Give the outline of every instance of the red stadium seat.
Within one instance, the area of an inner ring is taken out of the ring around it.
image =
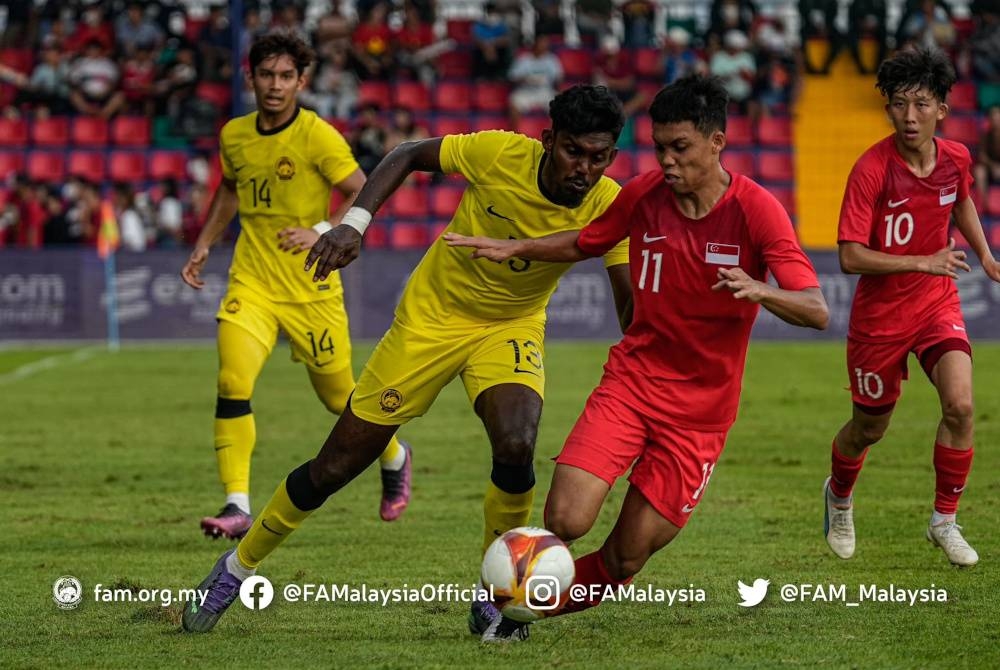
[[[6,147],[22,147],[27,145],[28,141],[28,125],[22,118],[14,119],[0,117],[0,142]]]
[[[188,158],[187,154],[181,151],[154,151],[150,157],[149,162],[149,174],[152,179],[159,180],[169,178],[173,178],[179,181],[184,181],[187,177],[187,166]]]
[[[659,81],[661,77],[661,64],[662,58],[660,50],[655,48],[640,48],[635,50],[634,55],[635,72],[638,77],[646,79]]]
[[[980,141],[982,133],[981,123],[978,117],[971,115],[949,115],[943,120],[941,128],[943,136],[946,138],[963,143],[971,147],[975,147]]]
[[[647,150],[643,150],[638,153],[635,158],[637,175],[654,170],[663,171],[657,159],[655,152]]]
[[[102,147],[108,144],[109,136],[109,125],[107,120],[98,117],[84,116],[79,116],[72,119],[70,132],[72,143],[79,146],[93,146]]]
[[[389,245],[389,238],[388,225],[382,222],[378,222],[367,229],[363,239],[363,245],[364,249],[385,248]]]
[[[747,151],[740,151],[726,150],[722,155],[721,161],[724,168],[731,172],[743,175],[752,179],[755,177],[755,162],[753,152]]]
[[[432,223],[430,231],[430,244],[434,243],[447,229],[450,222],[446,220],[444,221],[437,221]]]
[[[397,222],[392,227],[389,233],[389,247],[396,249],[422,249],[427,247],[430,241],[429,226],[421,223]]]
[[[531,138],[541,140],[542,131],[550,127],[551,123],[548,116],[532,115],[521,117],[518,123],[517,132]]]
[[[443,79],[447,79],[451,78],[463,80],[471,79],[472,73],[472,58],[471,53],[460,48],[455,50],[443,53],[435,61],[435,65],[439,76]]]
[[[758,140],[760,144],[767,146],[790,146],[792,142],[791,121],[786,117],[764,117],[759,120],[758,127]]]
[[[952,88],[948,96],[947,100],[952,112],[975,112],[977,109],[977,89],[974,81],[965,80],[957,82]]]
[[[64,180],[66,172],[66,160],[63,152],[51,151],[33,151],[28,153],[26,171],[28,176],[32,181],[49,182],[60,182]]]
[[[331,118],[327,118],[326,121],[343,135],[346,136],[350,130],[350,120],[333,117]]]
[[[502,82],[488,82],[487,81],[474,83],[473,102],[476,109],[480,111],[493,112],[501,112],[506,113],[508,109],[509,91],[509,85]]]
[[[630,152],[622,150],[618,154],[610,166],[605,170],[604,175],[621,184],[623,184],[635,175],[635,171],[633,157]]]
[[[590,81],[594,66],[592,51],[584,49],[561,49],[557,55],[562,65],[564,73],[564,78],[568,80],[585,80]]]
[[[634,129],[633,134],[635,144],[640,147],[652,147],[654,144],[652,137],[652,121],[648,114],[643,113],[633,117]]]
[[[468,20],[449,19],[446,24],[446,31],[447,37],[453,39],[461,45],[471,45],[473,41],[472,34],[472,30],[473,22]]]
[[[376,104],[383,110],[389,108],[392,102],[389,85],[385,82],[379,81],[365,81],[360,83],[358,102],[360,107],[369,104]]]
[[[91,181],[104,181],[106,174],[106,165],[104,153],[100,151],[81,151],[77,150],[70,152],[68,160],[68,174],[72,176],[77,176],[84,177]]]
[[[109,176],[112,180],[132,182],[145,180],[147,176],[146,165],[146,158],[144,153],[135,151],[115,151],[110,154],[108,165]]]
[[[419,113],[426,112],[431,109],[430,94],[424,84],[419,82],[403,81],[399,81],[391,88],[393,105],[407,107],[413,111]]]
[[[458,207],[464,192],[464,188],[456,186],[445,185],[441,185],[432,189],[430,197],[430,213],[433,218],[440,219],[450,220],[454,213]]]
[[[34,120],[31,125],[30,132],[31,141],[36,145],[41,146],[63,146],[69,143],[69,122],[67,117],[57,116],[46,118]]]
[[[473,131],[477,132],[484,130],[510,130],[510,123],[507,117],[501,114],[477,114],[473,121]]]
[[[34,68],[35,62],[35,54],[33,49],[29,48],[5,48],[0,50],[0,63],[20,72],[27,75],[31,74]]]
[[[429,209],[426,189],[417,187],[403,186],[396,190],[386,203],[389,207],[389,212],[393,217],[409,219],[422,219],[428,217]]]
[[[468,133],[473,131],[471,119],[467,117],[455,117],[439,116],[431,122],[430,133],[434,136],[440,136]]]
[[[790,182],[794,180],[794,164],[792,156],[790,152],[767,151],[761,153],[758,158],[758,163],[757,176],[761,181],[770,182]]]
[[[472,86],[466,82],[454,82],[444,81],[436,84],[432,93],[433,103],[436,111],[468,114],[472,108]]]
[[[24,169],[24,156],[20,151],[16,152],[0,151],[0,181],[6,181],[12,175],[20,174]]]
[[[994,186],[990,188],[985,209],[991,216],[1000,217],[1000,186]]]
[[[729,117],[726,124],[726,136],[727,146],[744,147],[754,146],[754,142],[751,122],[748,116],[738,116],[734,115]]]
[[[126,146],[147,147],[150,143],[150,122],[147,117],[133,116],[118,116],[111,122],[111,141],[113,145]]]
[[[796,213],[794,189],[790,187],[769,187],[768,190],[779,202],[783,206],[791,218],[795,217]]]
[[[228,113],[231,104],[232,94],[231,84],[226,83],[202,81],[197,84],[195,91],[195,96],[209,102],[214,106],[224,115]]]

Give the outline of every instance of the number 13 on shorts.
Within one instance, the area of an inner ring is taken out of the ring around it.
[[[507,343],[511,346],[513,355],[513,371],[516,373],[524,373],[536,375],[540,375],[543,368],[541,349],[533,340],[508,339]]]

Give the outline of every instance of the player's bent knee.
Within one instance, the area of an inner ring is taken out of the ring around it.
[[[221,398],[251,398],[254,384],[254,379],[247,379],[245,376],[226,369],[221,369],[218,375],[217,384],[218,396]]]
[[[950,400],[945,402],[943,408],[943,419],[946,425],[954,432],[969,428],[972,424],[974,410],[973,401],[969,398]]]
[[[520,465],[529,464],[533,461],[536,433],[535,429],[528,427],[524,427],[503,432],[499,438],[494,440],[493,451],[494,461]]]
[[[546,528],[565,542],[571,542],[584,536],[592,527],[594,520],[587,515],[575,510],[569,505],[552,505],[546,509],[544,523]]]

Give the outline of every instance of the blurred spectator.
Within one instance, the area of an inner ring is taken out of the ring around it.
[[[66,208],[58,188],[54,186],[50,186],[45,190],[43,204],[46,216],[44,224],[44,245],[64,245],[79,244],[81,241],[79,228],[71,225],[68,217]]]
[[[210,81],[227,81],[232,77],[233,71],[231,43],[231,32],[228,11],[225,5],[215,5],[210,8],[208,20],[199,32],[197,46],[201,61],[201,70],[203,74],[203,79]]]
[[[79,113],[109,119],[125,105],[125,96],[119,88],[120,80],[120,69],[114,61],[107,57],[99,41],[91,40],[85,44],[83,55],[77,57],[70,66],[69,79],[71,90],[69,98],[72,105]]]
[[[134,252],[145,251],[148,245],[148,239],[144,223],[136,208],[134,192],[131,185],[125,182],[115,182],[112,191],[112,205],[119,228],[122,248]]]
[[[740,113],[748,113],[756,70],[756,61],[748,49],[749,41],[745,34],[737,30],[731,30],[724,35],[723,42],[723,48],[712,56],[709,66],[710,73],[721,78],[731,100],[738,108]]]
[[[179,196],[179,189],[176,179],[168,178],[161,182],[161,194],[156,205],[155,221],[156,231],[156,246],[164,248],[175,248],[181,245],[183,241],[183,206]]]
[[[602,39],[601,50],[596,61],[593,80],[595,84],[604,85],[616,95],[622,103],[627,118],[644,109],[646,104],[646,96],[638,89],[634,63],[630,52],[622,50],[616,37],[609,34]]]
[[[363,20],[352,33],[352,53],[358,65],[357,72],[360,79],[387,79],[392,75],[393,57],[392,35],[387,22],[389,5],[385,2],[378,2],[370,10]]]
[[[100,221],[100,194],[98,185],[86,179],[79,177],[71,177],[67,182],[62,191],[63,199],[67,203],[66,216],[69,225],[70,235],[86,243],[93,243],[96,239],[98,229]]]
[[[976,15],[976,28],[969,40],[972,64],[972,73],[979,81],[1000,83],[1000,3],[992,7],[982,7],[983,11]]]
[[[725,35],[729,32],[735,30],[747,35],[749,34],[757,14],[756,5],[750,0],[713,0],[710,16],[710,24],[706,37],[706,45],[710,54],[721,47]]]
[[[163,31],[153,22],[148,19],[144,13],[143,3],[132,0],[127,4],[125,13],[120,15],[115,23],[115,38],[122,51],[122,55],[127,57],[131,56],[139,45],[150,45],[154,50],[162,44],[164,37]]]
[[[510,95],[510,118],[513,128],[517,128],[521,115],[535,111],[547,111],[549,103],[556,93],[563,76],[561,63],[557,56],[550,51],[550,42],[547,36],[542,35],[535,38],[531,51],[518,55],[511,68],[508,76],[514,87]]]
[[[876,72],[879,64],[884,60],[887,50],[887,5],[886,0],[853,0],[849,9],[847,35],[852,56],[861,74],[872,74]],[[876,45],[876,53],[873,62],[865,62],[860,46],[865,39],[873,40]]]
[[[354,156],[362,170],[367,175],[375,168],[384,156],[387,131],[379,117],[379,106],[373,103],[363,104],[358,111],[355,125],[350,134],[349,141]]]
[[[152,116],[155,110],[153,95],[157,72],[151,45],[143,43],[137,45],[133,54],[126,59],[123,66],[122,83],[121,87],[130,111]]]
[[[921,0],[915,8],[910,8],[900,21],[896,37],[897,48],[903,48],[908,45],[913,45],[934,48],[948,49],[955,44],[956,32],[946,5],[935,0]]]
[[[801,67],[800,54],[793,46],[781,20],[770,20],[760,23],[755,33],[757,70],[754,78],[753,103],[749,111],[755,122],[759,116],[768,116],[777,111],[787,111],[791,109],[797,96],[801,81],[799,73]]]
[[[610,34],[612,15],[614,11],[614,5],[612,0],[579,0],[576,4],[576,24],[583,45],[593,48],[597,46],[605,35]]]
[[[350,48],[350,37],[352,26],[351,22],[340,12],[336,2],[331,11],[320,17],[315,28],[312,43],[319,59],[328,59],[336,52]]]
[[[244,8],[243,23],[243,28],[240,35],[239,50],[239,63],[243,63],[247,62],[250,46],[259,34],[265,32],[265,27],[262,22],[259,8],[253,6]],[[346,38],[349,34],[350,26],[347,21],[334,12],[331,12],[330,18],[334,20],[334,15],[342,19],[347,24],[341,36]],[[325,18],[320,20],[320,26],[329,25],[329,22],[323,23]],[[325,35],[325,32],[317,35]]]
[[[562,40],[565,35],[565,27],[561,12],[561,2],[557,0],[533,0],[532,4],[535,11],[535,18],[534,35],[545,35],[557,40]]]
[[[294,34],[309,44],[309,36],[304,28],[305,24],[302,9],[295,0],[278,0],[272,4],[273,11],[270,31],[281,31]],[[360,3],[356,3],[358,12],[363,16],[367,13],[362,10]]]
[[[209,189],[205,184],[195,181],[190,187],[184,209],[184,216],[183,235],[185,241],[192,242],[196,240],[201,230],[211,202]]]
[[[811,74],[829,74],[830,69],[843,44],[843,38],[836,26],[836,18],[838,10],[838,0],[799,0],[800,30],[801,43],[804,55],[804,65],[805,71]],[[814,40],[825,40],[828,46],[824,62],[820,64],[814,63],[810,57],[811,51],[807,47],[808,43]]]
[[[988,125],[979,144],[974,172],[976,185],[980,195],[980,203],[986,203],[990,184],[1000,184],[1000,106],[993,106],[987,111]]]
[[[624,32],[623,45],[628,48],[644,48],[654,45],[654,25],[655,5],[649,0],[624,0],[619,9],[622,15]]]
[[[495,3],[491,0],[483,4],[483,16],[475,21],[472,27],[472,34],[474,42],[473,63],[473,74],[474,78],[497,79],[506,77],[512,58],[512,44],[510,30],[500,14]]]
[[[22,48],[31,44],[31,38],[29,31],[32,15],[32,3],[21,0],[1,0],[0,7],[6,17],[6,23],[0,31],[0,48]]]
[[[695,49],[691,48],[691,34],[681,26],[674,26],[668,31],[663,43],[663,51],[661,65],[662,83],[666,85],[690,74],[707,74],[707,65]]]
[[[404,17],[402,27],[393,33],[396,62],[398,69],[405,71],[429,86],[438,78],[433,61],[438,55],[454,48],[455,44],[452,40],[436,41],[432,25],[423,21],[416,6],[408,3],[404,8]]]
[[[177,122],[181,116],[184,104],[193,97],[199,77],[196,65],[196,55],[193,47],[188,44],[178,44],[172,53],[171,60],[165,65],[162,76],[157,80],[154,89],[162,111]]]
[[[34,183],[21,175],[16,181],[9,206],[5,213],[2,225],[6,230],[6,244],[35,249],[42,247],[44,239],[44,226],[47,216],[44,203],[45,187]]]
[[[74,54],[78,54],[85,51],[88,45],[93,42],[97,42],[104,53],[111,53],[114,49],[114,33],[111,23],[105,19],[103,8],[100,3],[93,3],[82,10],[80,21],[77,25],[76,29],[65,44],[66,50]]]
[[[43,117],[53,114],[65,114],[69,109],[69,68],[57,44],[49,42],[41,49],[39,61],[29,76],[0,64],[0,80],[11,84],[20,90],[14,102],[16,106],[27,106],[33,108],[37,116]]]
[[[308,87],[299,93],[299,99],[302,104],[314,110],[323,118],[348,119],[358,100],[360,83],[355,73],[348,67],[349,59],[348,53],[344,48],[332,52],[328,58],[317,63],[315,72],[310,78]]]
[[[383,150],[387,154],[402,142],[422,140],[429,137],[429,131],[424,125],[417,123],[412,110],[404,106],[397,106],[391,112]]]

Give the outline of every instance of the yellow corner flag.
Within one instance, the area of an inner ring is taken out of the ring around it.
[[[102,259],[106,258],[117,250],[120,245],[120,236],[119,229],[112,204],[109,200],[105,199],[101,204],[100,226],[98,231],[97,240],[97,248],[98,254]]]

